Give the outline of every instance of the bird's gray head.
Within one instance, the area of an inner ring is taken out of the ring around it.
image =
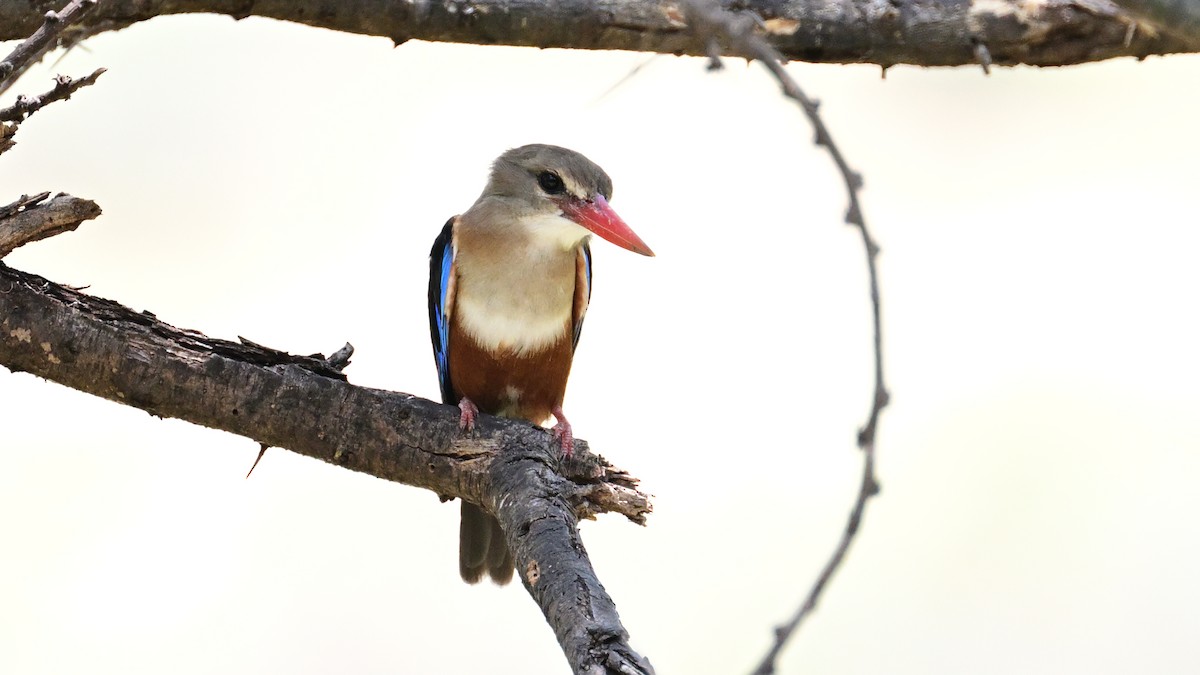
[[[612,181],[602,168],[578,152],[552,145],[533,144],[510,149],[494,161],[490,178],[479,203],[500,200],[526,225],[548,240],[558,242],[565,247],[575,246],[591,232],[626,249],[645,255],[654,255],[647,245],[628,227],[608,204],[612,194]]]
[[[512,149],[504,153],[494,163],[485,195],[522,199],[550,210],[557,208],[556,202],[564,198],[591,200],[598,194],[609,200],[612,195],[612,181],[603,169],[580,153],[554,145],[532,144]]]

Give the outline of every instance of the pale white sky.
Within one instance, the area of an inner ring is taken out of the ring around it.
[[[596,288],[565,406],[581,438],[643,479],[657,506],[647,529],[611,517],[582,526],[587,547],[638,648],[663,673],[747,673],[824,562],[845,522],[861,463],[852,441],[870,398],[869,318],[860,242],[841,222],[846,196],[803,119],[756,66],[708,75],[701,60],[660,56],[614,93],[602,95],[646,55],[406,44],[256,20],[177,16],[99,37],[58,65],[31,72],[17,89],[39,93],[55,70],[80,75],[107,66],[99,84],[34,116],[0,162],[0,202],[45,189],[96,199],[106,214],[78,231],[16,251],[5,262],[221,338],[244,337],[301,354],[355,344],[351,382],[436,397],[424,302],[427,249],[444,221],[473,202],[496,153],[527,142],[559,143],[587,153],[615,179],[614,206],[659,255],[651,260],[597,243]],[[864,207],[880,241],[888,373],[894,401],[880,424],[879,470],[883,488],[845,567],[782,662],[782,673],[1179,673],[1200,671],[1195,607],[1200,605],[1200,480],[1197,166],[1198,58],[1178,57],[1057,69],[935,70],[793,65],[865,182]],[[457,509],[428,494],[272,449],[249,481],[242,479],[258,449],[251,441],[142,413],[7,371],[0,374],[5,425],[0,456],[0,672],[22,675],[73,673],[565,673],[564,661],[536,606],[519,587],[463,586],[456,574]]]

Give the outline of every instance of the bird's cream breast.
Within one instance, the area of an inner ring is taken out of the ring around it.
[[[509,257],[460,255],[457,261],[458,273],[455,311],[464,330],[482,346],[492,350],[510,350],[519,355],[540,350],[560,339],[569,328],[573,304],[575,276],[573,256],[564,252],[558,255],[514,255]]]

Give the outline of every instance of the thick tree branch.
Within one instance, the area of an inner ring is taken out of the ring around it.
[[[763,18],[762,33],[786,60],[939,66],[976,64],[980,44],[995,65],[1064,65],[1112,58],[1193,51],[1190,44],[1163,32],[1132,29],[1137,21],[1110,0],[865,0],[738,0],[726,2],[725,8],[751,12]],[[89,31],[113,30],[169,13],[217,13],[235,17],[262,16],[346,32],[387,37],[398,43],[411,39],[448,42],[641,51],[680,54],[704,54],[704,45],[686,29],[681,0],[561,0],[550,4],[539,0],[367,0],[335,3],[317,0],[107,0],[81,22]],[[43,20],[30,3],[0,3],[0,40],[24,38]]]
[[[578,442],[575,460],[561,465],[548,431],[525,423],[483,416],[470,437],[458,431],[458,409],[409,395],[352,386],[340,371],[345,359],[290,355],[249,343],[234,343],[171,327],[155,318],[0,264],[0,363],[14,371],[26,371],[64,385],[164,417],[172,417],[245,436],[263,444],[285,448],[346,468],[481,504],[502,518],[522,581],[543,610],[575,673],[652,673],[648,663],[630,649],[614,605],[595,576],[576,530],[577,519],[613,511],[641,524],[652,508],[648,497],[637,490],[637,480],[589,452],[586,443]]]
[[[547,616],[575,674],[653,675],[654,671],[648,660],[632,651],[614,603],[595,575],[571,513],[580,511],[578,505],[634,496],[625,486],[605,487],[582,486],[557,474],[553,465],[558,462],[541,447],[511,436],[502,442],[491,470],[491,495],[503,495],[490,503],[501,522],[522,583]],[[632,510],[637,517],[644,514],[640,507]]]

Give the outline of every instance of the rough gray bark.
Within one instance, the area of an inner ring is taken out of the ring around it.
[[[514,437],[511,443],[501,445],[490,472],[493,511],[501,522],[522,583],[544,612],[563,650],[576,673],[638,675],[655,673],[649,661],[632,650],[613,601],[600,582],[593,570],[571,513],[592,500],[598,484],[582,485],[560,475],[546,463],[547,455],[542,449]],[[633,509],[640,518],[640,509]],[[496,502],[495,495],[504,496]]]
[[[983,53],[995,64],[1066,65],[1112,58],[1193,51],[1187,41],[1159,32],[1140,28],[1137,20],[1109,0],[739,0],[723,3],[727,9],[751,11],[763,19],[763,30],[775,48],[787,59],[820,62],[952,66],[978,63]],[[387,37],[398,43],[411,39],[431,41],[637,51],[702,55],[706,50],[687,28],[681,2],[640,0],[560,0],[549,4],[540,0],[347,0],[343,2],[312,0],[105,0],[74,28],[91,33],[114,30],[161,15],[184,13],[217,13],[235,17],[262,16],[346,32]],[[0,40],[24,38],[40,26],[46,2],[0,2]]]
[[[597,579],[579,539],[576,520],[612,511],[642,524],[652,505],[636,488],[637,481],[589,452],[585,442],[578,443],[575,460],[561,464],[547,431],[525,423],[482,416],[475,432],[467,437],[458,430],[458,409],[413,396],[350,385],[335,364],[320,356],[294,356],[246,342],[231,343],[167,325],[146,312],[139,313],[108,300],[93,297],[0,264],[0,364],[164,417],[172,417],[242,435],[267,445],[282,447],[349,469],[430,490],[444,498],[465,498],[500,514],[521,580],[546,614],[575,673],[652,672],[647,662],[631,650],[613,603]]]

